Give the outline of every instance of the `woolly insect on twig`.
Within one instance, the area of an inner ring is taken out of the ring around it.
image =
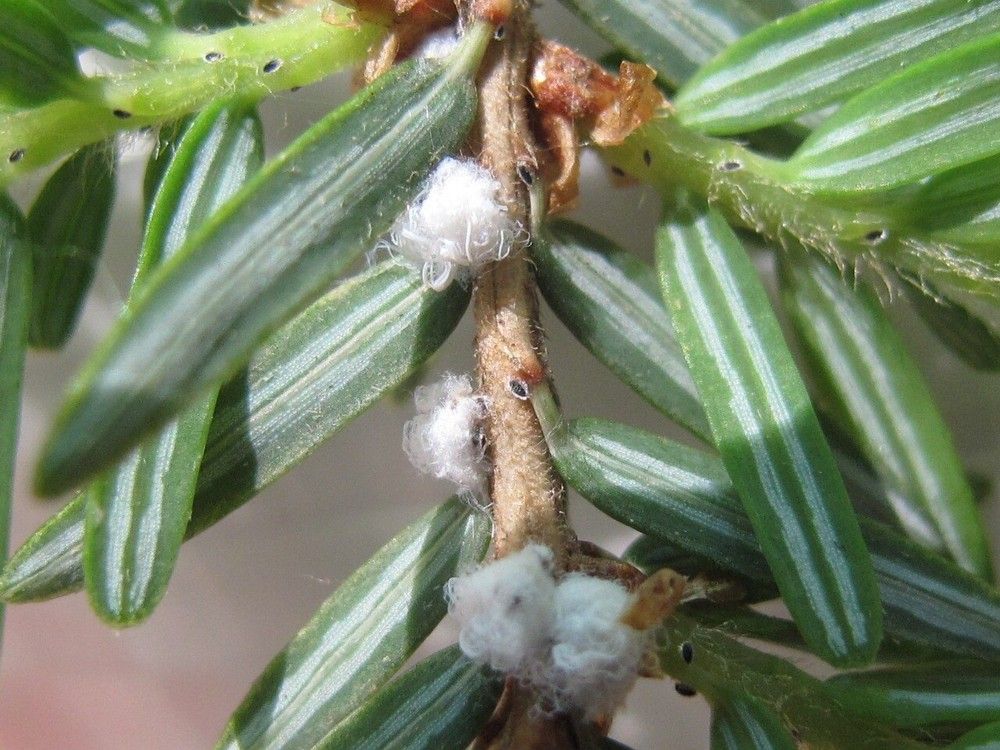
[[[620,80],[558,45],[536,43],[530,25],[519,25],[516,13],[487,61],[480,86],[480,123],[467,149],[480,159],[448,157],[441,161],[379,247],[420,267],[425,285],[441,291],[457,279],[475,283],[479,389],[474,391],[470,377],[450,375],[415,392],[417,413],[404,430],[404,448],[417,469],[449,481],[477,507],[491,507],[494,520],[494,562],[448,585],[449,606],[461,626],[460,644],[466,655],[509,676],[518,694],[506,722],[513,723],[494,746],[562,745],[572,733],[564,718],[606,725],[640,674],[657,675],[648,632],[672,610],[683,591],[683,578],[672,575],[629,593],[640,574],[625,563],[599,556],[577,541],[566,520],[564,490],[550,463],[544,434],[530,402],[533,388],[542,387],[547,378],[528,257],[528,225],[538,225],[550,199],[564,206],[576,191],[572,173],[547,184],[538,172],[534,140],[537,127],[564,175],[574,171],[577,121],[613,140],[646,119],[662,99],[649,93],[649,76],[637,67],[624,69]],[[444,55],[454,40],[450,27],[426,37],[413,54]],[[545,122],[565,125],[563,151],[546,136]],[[534,98],[527,98],[529,77]]]
[[[446,374],[440,382],[417,388],[414,395],[417,414],[404,426],[403,449],[416,469],[424,473],[452,482],[460,493],[480,507],[487,496],[487,479],[489,468],[482,425],[488,413],[489,403],[487,398],[474,392],[470,376]]]
[[[473,160],[448,157],[443,159],[428,178],[420,195],[400,216],[387,238],[378,245],[401,256],[421,268],[424,283],[440,292],[458,278],[466,280],[475,276],[488,264],[506,258],[515,245],[528,239],[523,224],[511,217],[505,205],[499,199],[500,185],[491,173]]]
[[[618,582],[576,572],[558,578],[552,550],[541,545],[528,545],[524,549],[450,581],[446,589],[450,613],[460,624],[459,644],[467,657],[502,672],[533,691],[539,700],[534,709],[540,712],[562,712],[589,722],[602,720],[622,704],[637,678],[648,671],[653,631],[680,601],[684,587],[683,577],[662,570],[632,593]]]

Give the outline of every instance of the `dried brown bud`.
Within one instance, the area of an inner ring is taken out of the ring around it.
[[[578,126],[594,143],[603,146],[620,144],[630,133],[647,121],[667,102],[653,83],[655,72],[647,66],[623,61],[619,76],[613,76],[595,62],[564,45],[549,41],[536,43],[530,84],[538,114],[537,127],[544,146],[545,170],[549,187],[549,213],[573,207],[578,196],[579,150]]]
[[[610,104],[616,92],[615,79],[595,62],[564,45],[549,41],[541,41],[536,46],[534,63],[531,76],[531,88],[538,108],[545,113],[561,115],[576,121],[596,117],[601,110]]]
[[[683,596],[686,580],[683,576],[669,569],[661,569],[647,578],[634,594],[633,605],[620,617],[620,622],[637,630],[646,630],[659,624],[672,613]]]
[[[513,11],[514,0],[471,0],[470,16],[472,20],[482,20],[495,26],[498,26],[507,22]]]
[[[590,133],[593,142],[602,146],[618,145],[624,141],[626,137],[652,118],[658,110],[664,106],[665,99],[660,91],[654,86],[655,71],[646,65],[627,62],[622,62],[616,85],[616,92],[610,103],[598,113],[595,124]]]

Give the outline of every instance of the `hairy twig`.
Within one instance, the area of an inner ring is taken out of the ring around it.
[[[558,566],[564,565],[573,536],[566,523],[563,487],[552,466],[542,431],[528,396],[531,388],[547,379],[538,319],[538,301],[524,244],[506,258],[488,267],[476,281],[475,302],[477,370],[482,390],[492,404],[487,430],[493,469],[490,486],[494,523],[494,555],[500,558],[535,541],[554,550]],[[528,227],[529,197],[525,180],[533,180],[538,166],[529,121],[527,86],[530,52],[535,34],[525,2],[518,2],[501,30],[480,74],[480,121],[469,145],[502,185],[501,199],[515,220]],[[541,714],[530,691],[511,680],[494,717],[476,743],[479,748],[574,748],[573,730],[567,719]]]
[[[547,545],[563,560],[572,536],[566,525],[562,485],[553,470],[539,423],[527,397],[530,389],[547,378],[538,321],[538,304],[529,262],[523,245],[507,258],[489,266],[477,279],[475,297],[477,363],[481,389],[493,404],[487,429],[493,468],[490,492],[495,522],[494,551],[499,558],[533,541]],[[501,198],[514,220],[527,227],[529,195],[524,179],[533,179],[537,163],[529,124],[527,90],[529,55],[535,33],[525,9],[520,2],[502,28],[502,37],[488,55],[480,81],[480,118],[471,146],[502,185]]]

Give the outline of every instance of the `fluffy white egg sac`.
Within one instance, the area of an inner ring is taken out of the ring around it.
[[[436,291],[444,290],[455,278],[475,274],[490,262],[502,259],[509,254],[514,244],[525,237],[524,228],[509,216],[506,207],[498,199],[500,184],[489,171],[471,159],[447,157],[441,161],[428,178],[421,192],[397,220],[386,243],[393,253],[400,255],[421,268],[424,282]]]
[[[486,664],[499,671],[529,681],[538,669],[548,663],[551,633],[553,628],[555,585],[552,570],[553,552],[543,545],[529,545],[518,552],[483,566],[467,575],[450,579],[446,589],[449,611],[460,626],[459,644],[464,654],[473,661]]]
[[[480,498],[485,496],[489,467],[486,459],[482,423],[488,413],[488,399],[474,392],[470,376],[446,374],[440,381],[417,388],[414,394],[416,415],[404,425],[403,448],[413,465],[421,472],[453,482],[459,491]]]
[[[450,580],[446,592],[450,612],[460,625],[459,645],[466,656],[531,686],[540,699],[539,710],[569,712],[591,721],[621,706],[636,680],[651,638],[650,631],[639,631],[620,621],[633,602],[633,596],[618,583],[574,572],[555,582],[552,550],[533,544],[516,553],[484,566],[473,573]]]
[[[411,56],[429,59],[438,59],[446,57],[457,47],[460,40],[458,29],[454,26],[448,26],[428,33],[412,51]]]
[[[619,620],[631,604],[632,598],[628,591],[618,583],[581,574],[570,574],[560,581],[556,589],[554,604],[555,613],[550,662],[538,687],[549,696],[556,708],[581,712],[585,719],[592,720],[619,707],[635,683],[649,640],[647,632],[635,630]]]

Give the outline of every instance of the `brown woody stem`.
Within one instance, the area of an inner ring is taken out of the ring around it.
[[[475,303],[477,368],[482,391],[490,398],[492,406],[487,432],[492,462],[491,496],[494,520],[494,555],[500,558],[533,542],[548,545],[562,562],[574,537],[566,525],[564,491],[552,465],[539,423],[527,397],[531,389],[547,379],[547,368],[543,358],[535,285],[525,247],[520,246],[505,259],[493,264],[476,280]],[[502,39],[494,43],[481,70],[479,122],[471,144],[483,165],[490,169],[502,186],[501,198],[514,219],[529,227],[529,196],[525,178],[532,179],[538,169],[530,124],[527,84],[531,49],[535,38],[526,3],[517,2],[504,26]]]
[[[552,465],[542,430],[529,397],[531,389],[548,380],[538,319],[538,300],[525,242],[506,258],[492,265],[477,278],[474,299],[477,368],[481,390],[491,401],[490,418],[486,428],[493,468],[490,490],[494,522],[493,555],[501,558],[535,541],[553,549],[561,567],[565,565],[574,537],[566,522],[565,491]],[[529,195],[525,179],[534,179],[538,165],[529,120],[528,79],[530,55],[535,36],[526,0],[516,0],[499,39],[487,54],[479,83],[480,105],[478,124],[469,146],[502,185],[501,197],[510,214],[525,227],[529,226]],[[535,697],[530,690],[509,680],[503,701],[474,746],[490,750],[537,750],[575,747],[574,732],[566,717],[539,714]]]

